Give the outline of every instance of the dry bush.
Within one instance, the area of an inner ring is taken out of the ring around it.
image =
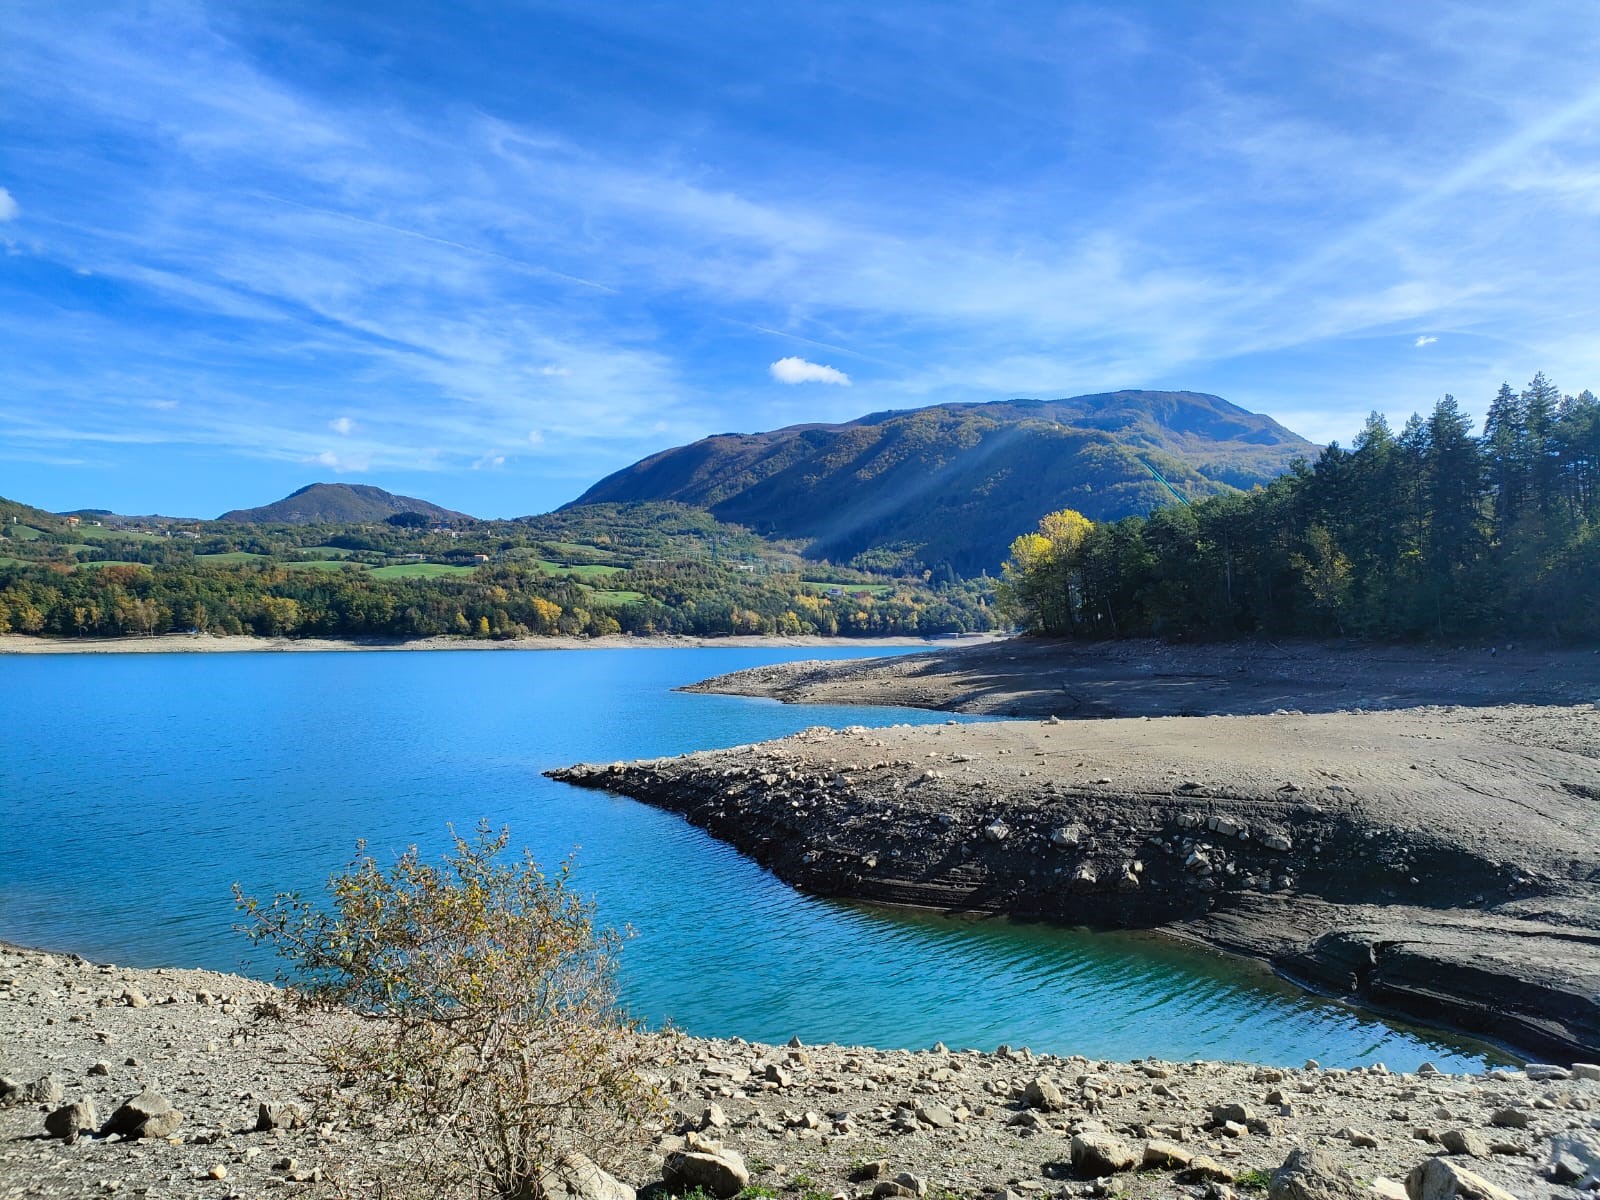
[[[424,862],[414,846],[385,869],[359,846],[354,861],[328,881],[330,903],[320,906],[285,893],[264,904],[234,889],[248,936],[275,949],[292,967],[285,981],[298,1010],[350,1013],[319,1046],[319,1056],[342,1085],[336,1092],[351,1121],[403,1146],[412,1182],[431,1196],[487,1196],[536,1200],[552,1191],[554,1177],[581,1168],[582,1158],[617,1170],[639,1146],[644,1123],[664,1105],[644,1072],[660,1051],[618,1008],[614,982],[618,934],[594,929],[594,904],[572,891],[570,861],[548,877],[528,853],[503,862],[509,835],[484,823],[471,841],[452,833],[455,848],[436,866]]]

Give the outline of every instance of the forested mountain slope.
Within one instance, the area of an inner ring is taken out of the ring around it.
[[[1123,391],[1057,400],[1015,400],[878,413],[839,425],[802,425],[758,434],[723,434],[656,454],[597,483],[574,504],[668,499],[708,508],[718,517],[770,535],[806,539],[813,557],[881,566],[948,563],[964,574],[997,567],[1018,531],[1031,528],[1044,513],[1068,505],[1099,521],[1147,512],[1176,493],[1189,500],[1269,480],[1317,447],[1273,421],[1214,396],[1190,392]]]

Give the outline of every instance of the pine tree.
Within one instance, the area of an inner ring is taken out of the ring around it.
[[[1527,474],[1530,499],[1541,515],[1548,515],[1557,498],[1559,486],[1559,466],[1555,436],[1557,410],[1560,398],[1559,390],[1539,371],[1522,394],[1521,401],[1525,416]]]
[[[1504,541],[1520,510],[1528,485],[1528,430],[1527,413],[1522,400],[1504,381],[1489,409],[1485,422],[1483,444],[1490,484],[1494,490],[1493,506],[1497,536]]]
[[[1429,522],[1425,550],[1425,562],[1437,633],[1442,637],[1454,628],[1463,610],[1470,607],[1475,598],[1465,586],[1467,571],[1476,564],[1482,545],[1480,502],[1483,486],[1482,461],[1477,441],[1471,436],[1471,422],[1448,393],[1438,402],[1428,422],[1429,449],[1426,464],[1426,485]]]

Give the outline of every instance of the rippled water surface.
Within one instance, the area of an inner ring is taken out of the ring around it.
[[[1479,1066],[1482,1047],[1394,1027],[1301,993],[1261,971],[1159,939],[887,912],[806,898],[678,818],[636,803],[543,780],[542,769],[575,761],[649,757],[777,737],[811,725],[946,721],[944,713],[804,705],[675,693],[673,686],[743,667],[818,655],[817,651],[731,649],[0,657],[0,937],[121,962],[241,969],[245,948],[232,930],[231,883],[257,893],[316,888],[364,836],[376,852],[442,845],[446,821],[467,827],[486,816],[550,863],[578,849],[580,885],[600,896],[603,919],[637,931],[624,953],[626,999],[638,1014],[700,1034],[912,1047],[1017,1045],[1097,1057],[1222,1057],[1290,1064],[1312,1055],[1327,1064]]]

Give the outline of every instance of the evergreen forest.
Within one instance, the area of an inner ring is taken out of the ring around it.
[[[1267,484],[1108,523],[1094,523],[1069,510],[1051,514],[1013,543],[1000,588],[1002,606],[1014,621],[1032,632],[1073,637],[1226,638],[1245,634],[1384,638],[1589,640],[1600,636],[1600,406],[1591,390],[1565,396],[1541,372],[1520,392],[1502,384],[1480,433],[1448,394],[1426,416],[1414,414],[1397,434],[1375,413],[1347,450],[1336,443]]]

